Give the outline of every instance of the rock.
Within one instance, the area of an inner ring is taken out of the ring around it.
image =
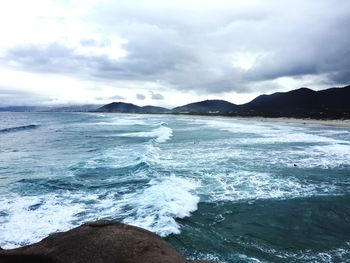
[[[39,242],[35,244],[19,248],[6,250],[0,250],[0,263],[28,262],[49,263],[114,263],[185,263],[187,262],[173,247],[156,235],[144,229],[115,222],[103,220],[85,224],[66,232],[56,233],[51,235]],[[192,261],[197,263],[201,262],[205,263],[207,261]]]

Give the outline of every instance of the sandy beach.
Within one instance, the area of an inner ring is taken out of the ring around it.
[[[238,117],[238,119],[243,120],[251,120],[263,122],[273,122],[288,123],[306,125],[312,124],[313,125],[324,125],[329,126],[346,127],[350,127],[350,119],[342,120],[327,120],[307,119],[288,118],[284,117],[276,118],[255,117]]]

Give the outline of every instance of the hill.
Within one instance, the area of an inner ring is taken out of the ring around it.
[[[135,104],[120,102],[112,102],[101,107],[97,105],[76,105],[57,108],[47,107],[22,106],[0,107],[0,111],[57,111],[80,112],[107,112],[124,113],[155,114],[186,114],[240,116],[282,117],[306,118],[323,119],[350,119],[350,85],[344,87],[327,89],[318,91],[315,91],[305,87],[287,92],[279,92],[268,95],[261,95],[246,104],[237,105],[224,100],[208,100],[196,102],[177,107],[171,110],[165,108],[150,105],[141,107]]]
[[[170,112],[168,109],[160,107],[152,106],[145,106],[141,107],[134,104],[121,102],[114,102],[109,104],[108,104],[101,107],[96,110],[98,112],[106,112],[127,113],[151,113],[155,114],[159,113],[166,113]]]
[[[57,112],[88,112],[93,111],[102,106],[103,105],[86,104],[88,105],[73,105],[58,107],[47,109],[44,111]]]
[[[269,95],[263,95],[259,96],[250,102],[240,106],[239,114],[243,115],[281,117],[299,117],[322,118],[350,118],[350,85],[342,88],[332,88],[324,90],[316,91],[306,88],[302,88],[283,93],[280,92]]]
[[[111,112],[128,113],[138,113],[140,109],[140,107],[136,105],[130,103],[118,102],[112,102],[112,103],[104,105],[96,110],[98,112]]]
[[[204,100],[206,101],[197,102],[188,104],[183,106],[177,107],[172,110],[173,113],[181,113],[200,114],[205,114],[216,113],[218,114],[230,112],[238,109],[238,106],[232,103],[222,100]]]
[[[145,113],[168,113],[172,112],[168,109],[161,107],[153,106],[147,105],[149,106],[145,106],[141,107],[142,112]]]

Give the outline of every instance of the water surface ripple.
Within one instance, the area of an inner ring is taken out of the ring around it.
[[[68,113],[0,113],[0,247],[12,248],[33,243],[53,232],[66,230],[88,221],[99,219],[112,219],[146,228],[160,235],[170,242],[191,259],[204,258],[226,262],[350,262],[350,129],[331,126],[274,123],[218,117],[197,117],[157,115]]]

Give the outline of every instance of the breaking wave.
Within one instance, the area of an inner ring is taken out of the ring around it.
[[[125,133],[120,135],[120,136],[127,137],[138,137],[153,138],[155,142],[162,143],[166,142],[167,141],[172,137],[173,131],[172,129],[168,127],[163,124],[161,124],[160,127],[156,128],[151,131],[139,132]]]
[[[20,131],[34,129],[39,127],[41,125],[33,124],[29,124],[31,125],[26,125],[22,126],[12,127],[8,128],[0,129],[0,133],[7,133]]]

